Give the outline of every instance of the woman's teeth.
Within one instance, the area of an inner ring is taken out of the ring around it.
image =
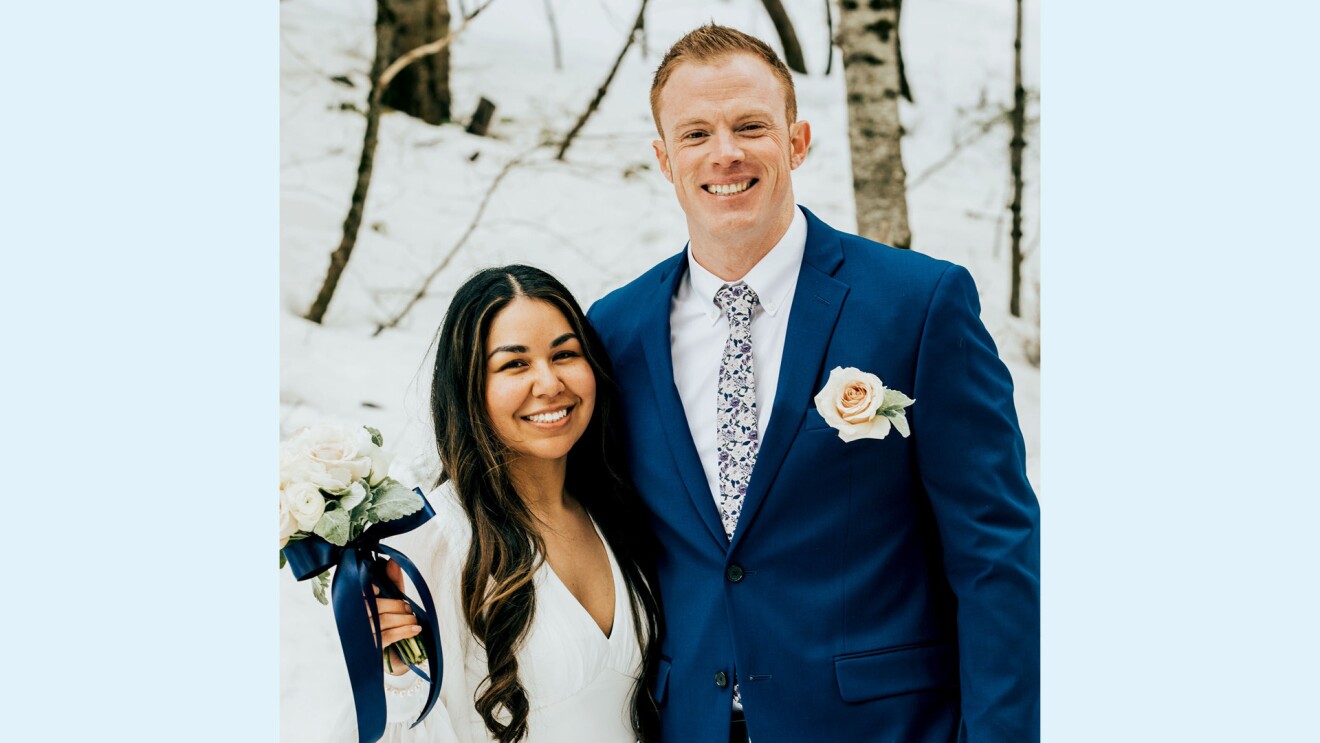
[[[527,416],[526,419],[533,422],[542,423],[551,423],[562,419],[568,415],[568,408],[548,413]]]

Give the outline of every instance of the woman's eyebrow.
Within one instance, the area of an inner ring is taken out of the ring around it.
[[[566,342],[571,339],[578,339],[577,333],[570,332],[562,335],[555,339],[551,344],[552,349]]]
[[[512,353],[526,353],[528,349],[524,346],[518,345],[508,345],[495,348],[488,356],[488,360],[496,354],[501,352]]]

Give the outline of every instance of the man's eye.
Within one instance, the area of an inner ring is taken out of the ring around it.
[[[684,139],[688,139],[689,140],[702,138],[706,136],[705,132],[695,131],[697,132],[690,132],[684,135]]]
[[[747,131],[754,132],[762,130],[764,127],[759,124],[750,124],[743,127],[743,131]]]

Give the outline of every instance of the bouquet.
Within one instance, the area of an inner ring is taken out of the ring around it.
[[[399,520],[420,511],[425,506],[422,496],[385,475],[391,457],[382,449],[383,438],[378,430],[368,427],[356,429],[325,425],[301,430],[280,445],[280,502],[279,511],[280,569],[286,565],[285,547],[314,536],[340,549],[357,540],[374,524]],[[394,644],[401,658],[414,667],[428,657],[419,638],[409,638]],[[312,587],[315,598],[324,605],[329,604],[330,571],[324,568],[314,576]],[[383,594],[397,598],[388,579],[377,582]]]

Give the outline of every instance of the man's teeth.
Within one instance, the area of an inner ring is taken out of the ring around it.
[[[563,419],[568,413],[568,409],[562,409],[558,411],[547,413],[527,416],[527,420],[540,423],[550,423]]]
[[[712,184],[707,186],[707,190],[712,193],[719,195],[731,195],[740,193],[750,187],[751,180],[736,184],[718,185]]]

